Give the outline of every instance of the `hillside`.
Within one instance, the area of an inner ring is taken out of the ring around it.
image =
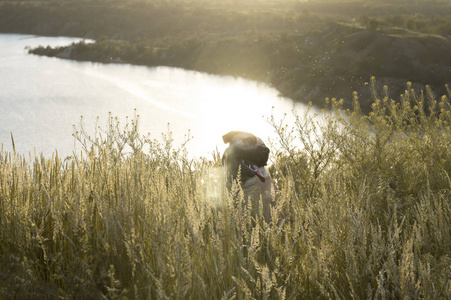
[[[383,84],[390,87],[389,94],[390,98],[395,99],[405,91],[407,81],[411,82],[415,88],[424,90],[426,85],[430,85],[440,95],[447,93],[444,87],[451,79],[451,40],[442,36],[431,34],[426,34],[398,28],[384,28],[373,30],[360,29],[338,24],[311,38],[311,43],[318,45],[324,49],[319,55],[319,63],[308,61],[297,67],[301,70],[311,70],[311,78],[307,76],[293,85],[292,89],[296,98],[303,97],[317,99],[325,96],[330,97],[345,98],[349,105],[352,91],[357,91],[363,107],[368,108],[372,101],[371,92],[367,86],[370,76],[376,76],[379,94],[383,92]]]

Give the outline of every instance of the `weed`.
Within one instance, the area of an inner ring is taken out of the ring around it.
[[[280,191],[277,205],[272,210],[272,221],[269,225],[261,218],[252,216],[239,187],[235,187],[239,199],[230,197],[221,175],[220,154],[211,159],[187,159],[183,146],[175,148],[169,133],[161,143],[139,134],[137,115],[123,127],[111,116],[106,129],[98,128],[91,138],[82,125],[75,129],[75,136],[83,146],[82,152],[62,160],[56,152],[50,159],[39,154],[28,157],[0,150],[0,294],[2,298],[156,299],[249,299],[333,298],[338,299],[451,298],[451,167],[450,104],[447,95],[437,100],[429,92],[417,94],[409,88],[398,102],[375,94],[371,112],[367,116],[360,112],[356,98],[354,110],[342,111],[340,101],[330,99],[330,110],[321,117],[297,116],[295,124],[285,124],[270,120],[280,138],[271,169]]]

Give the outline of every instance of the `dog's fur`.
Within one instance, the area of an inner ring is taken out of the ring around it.
[[[223,157],[223,164],[226,169],[227,182],[230,189],[234,181],[240,183],[245,193],[245,198],[252,200],[252,209],[254,214],[258,213],[260,200],[263,206],[262,209],[265,219],[269,222],[271,218],[270,213],[270,207],[274,202],[277,189],[266,167],[270,151],[261,139],[250,133],[239,131],[231,131],[223,136],[223,142],[230,145],[225,151]]]

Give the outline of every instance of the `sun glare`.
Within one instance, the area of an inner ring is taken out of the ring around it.
[[[273,132],[273,131],[267,120],[273,115],[277,118],[282,118],[284,113],[288,113],[291,108],[291,103],[282,99],[278,99],[280,105],[275,105],[274,100],[278,96],[274,93],[268,92],[269,88],[262,86],[257,89],[249,89],[249,84],[254,84],[243,80],[239,80],[234,84],[218,90],[218,86],[206,86],[203,91],[200,104],[198,103],[196,114],[200,128],[199,132],[204,138],[200,138],[205,144],[202,146],[207,149],[213,147],[212,150],[217,146],[220,151],[226,148],[222,141],[222,135],[233,130],[247,131],[261,137],[266,140]],[[206,137],[215,137],[215,143]]]
[[[84,74],[111,85],[137,101],[128,100],[122,103],[128,107],[135,106],[138,113],[142,116],[141,127],[145,132],[150,131],[154,138],[160,137],[162,133],[170,132],[176,146],[182,144],[187,134],[193,139],[186,145],[190,157],[209,156],[217,150],[222,154],[227,146],[222,142],[222,136],[230,131],[236,130],[250,132],[262,138],[265,142],[276,134],[268,121],[273,116],[277,121],[286,118],[286,122],[293,123],[294,119],[292,113],[293,101],[279,96],[277,91],[263,84],[240,78],[215,76],[201,73],[162,67],[151,69],[142,68],[139,76],[132,72],[126,72],[118,67],[110,67],[107,74],[104,70],[83,70]],[[124,115],[126,111],[125,107],[121,105],[116,110],[112,110],[114,114]],[[305,105],[297,104],[295,109],[302,114],[305,109]]]

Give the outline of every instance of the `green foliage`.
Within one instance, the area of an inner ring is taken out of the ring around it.
[[[36,155],[27,157],[0,150],[0,298],[23,298],[148,299],[159,298],[215,299],[220,298],[290,299],[435,298],[446,299],[451,297],[451,178],[450,130],[451,108],[448,96],[437,99],[429,92],[417,94],[410,87],[397,102],[376,93],[372,79],[374,103],[370,114],[361,114],[357,99],[353,110],[341,110],[342,102],[331,98],[329,109],[319,116],[297,116],[294,125],[270,119],[279,137],[274,143],[272,172],[280,191],[270,225],[260,217],[253,218],[238,185],[233,187],[239,196],[232,199],[223,184],[219,154],[210,159],[187,159],[183,144],[175,148],[169,132],[160,143],[139,134],[139,115],[122,125],[110,115],[106,128],[97,127],[91,136],[82,123],[73,132],[82,145],[82,152],[63,159],[56,153],[50,158]]]

